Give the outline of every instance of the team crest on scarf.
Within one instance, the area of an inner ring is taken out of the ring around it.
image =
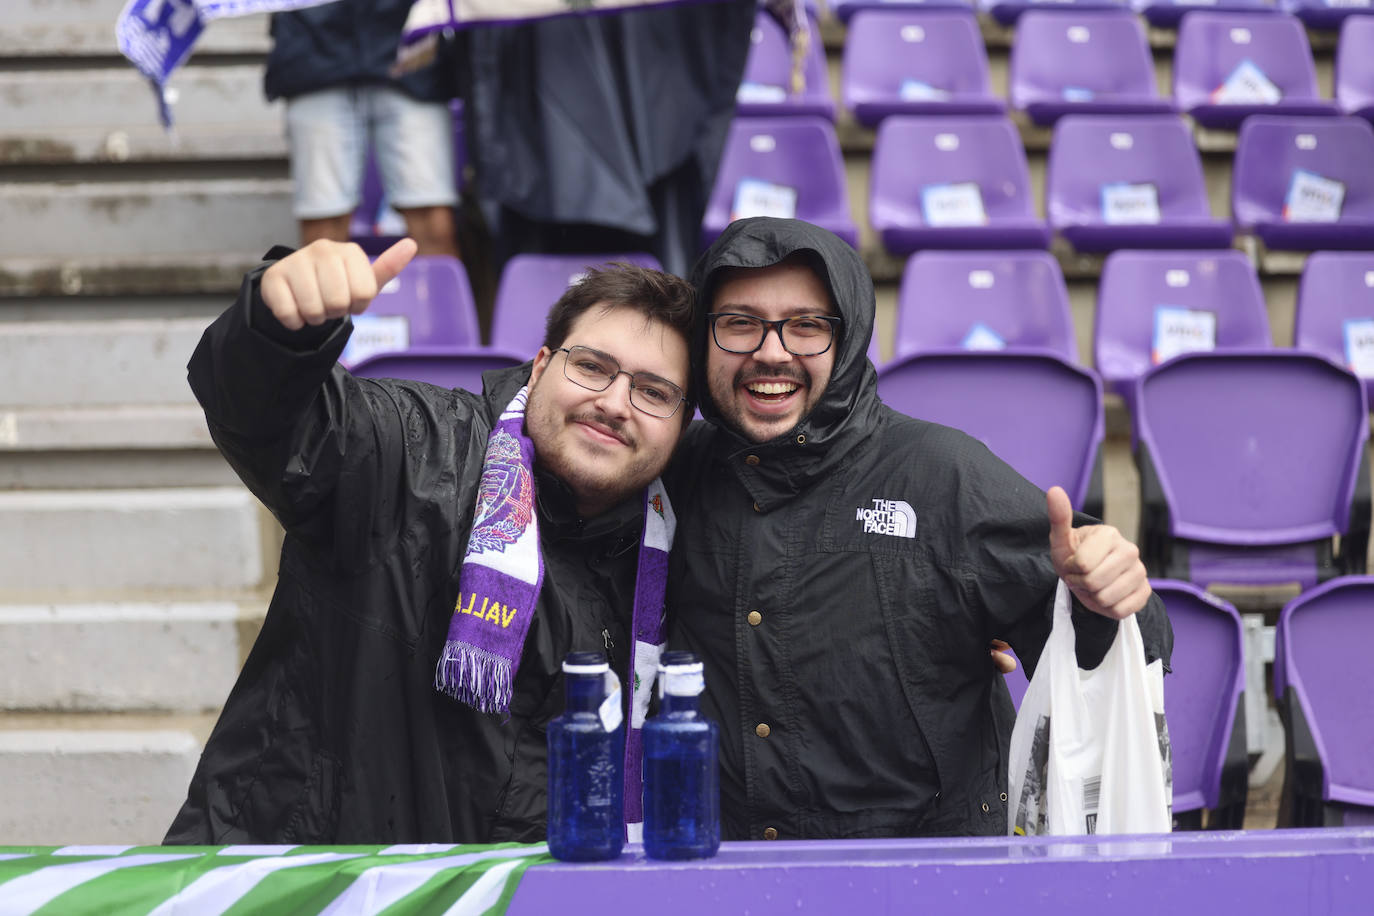
[[[522,464],[519,442],[505,430],[498,430],[491,438],[476,497],[475,520],[468,547],[469,554],[479,554],[487,551],[504,552],[507,546],[516,542],[529,527],[533,514],[532,478],[529,468]]]

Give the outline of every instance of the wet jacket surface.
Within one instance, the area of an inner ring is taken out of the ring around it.
[[[757,446],[712,422],[692,426],[666,479],[679,517],[668,590],[672,647],[695,650],[705,661],[704,711],[721,724],[722,826],[727,839],[1003,834],[1006,828],[1007,748],[1015,715],[1006,686],[988,655],[991,638],[1006,638],[1031,672],[1050,632],[1056,578],[1049,556],[1046,496],[967,434],[904,416],[879,403],[874,369],[865,355],[875,313],[871,279],[854,252],[831,234],[797,221],[745,220],[732,224],[693,276],[707,304],[719,268],[771,266],[795,251],[810,250],[824,263],[824,280],[844,320],[832,379],[813,412],[788,434]],[[1074,605],[1080,666],[1096,666],[1114,639],[1116,623]],[[1139,618],[1148,656],[1168,658],[1173,639],[1160,600],[1154,596]],[[705,354],[706,337],[694,340],[694,358]],[[701,411],[710,422],[717,416],[708,398]],[[698,358],[697,390],[705,390]]]
[[[199,762],[184,805],[166,837],[168,844],[538,841],[545,837],[547,722],[564,707],[560,666],[568,651],[613,648],[612,661],[623,678],[628,668],[635,565],[643,518],[638,496],[587,522],[577,517],[570,494],[550,475],[536,471],[545,577],[514,685],[510,716],[480,713],[434,690],[435,669],[451,619],[485,446],[494,419],[528,377],[529,365],[486,374],[484,396],[412,382],[356,379],[335,365],[350,329],[337,321],[294,338],[275,325],[256,294],[257,271],[246,280],[238,301],[208,328],[189,365],[189,377],[219,448],[246,484],[286,528],[279,580],[261,631]]]

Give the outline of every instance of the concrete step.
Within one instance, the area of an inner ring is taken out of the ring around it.
[[[268,104],[262,93],[262,67],[254,64],[217,67],[189,66],[177,72],[169,84],[176,130],[170,132],[162,128],[148,83],[132,66],[71,70],[0,71],[0,99],[5,99],[6,117],[0,125],[0,163],[18,164],[283,158],[287,155],[280,104]]]
[[[115,40],[115,23],[128,0],[4,0],[4,15],[0,19],[0,57],[119,57]],[[266,14],[233,19],[216,20],[208,25],[196,45],[200,53],[264,55],[271,47]]]
[[[79,405],[83,407],[188,404],[195,403],[186,381],[186,364],[208,322],[194,318],[160,320],[48,321],[0,324],[0,365],[6,366],[11,381],[0,392],[0,407],[34,408]]]
[[[249,609],[232,602],[124,603],[0,605],[0,710],[34,711],[215,713],[227,698],[247,651],[240,643],[240,628],[250,631]]]
[[[50,450],[0,451],[0,490],[70,490],[150,488],[229,487],[238,485],[238,478],[213,448],[188,449],[142,447],[110,450],[74,450],[68,445]]]
[[[241,250],[163,253],[160,239],[151,239],[148,244],[152,252],[118,255],[49,253],[41,256],[9,257],[0,252],[0,298],[37,297],[126,297],[144,295],[211,295],[222,297],[225,308],[237,293],[245,273],[258,264],[270,245],[255,245]],[[282,243],[296,244],[294,225],[289,236],[281,236]]]
[[[209,178],[200,180],[80,182],[43,182],[0,184],[0,249],[9,258],[58,258],[77,262],[86,257],[127,258],[155,250],[166,263],[184,255],[255,251],[259,256],[275,243],[294,241],[298,232],[290,211],[291,183],[289,179]]]
[[[199,721],[188,729],[175,720],[155,718],[139,727],[114,717],[73,723],[66,727],[16,728],[0,720],[0,834],[9,845],[123,844],[150,845],[159,843],[183,801],[204,744]]]
[[[264,578],[264,530],[257,501],[245,488],[206,488],[88,491],[16,491],[0,493],[0,601],[31,601],[34,595],[63,594],[73,600],[86,595],[106,600],[123,592],[166,594],[169,590],[216,597],[225,591],[258,589]]]

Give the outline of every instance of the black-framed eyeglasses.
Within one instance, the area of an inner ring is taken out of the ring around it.
[[[708,313],[714,341],[720,349],[737,354],[752,354],[762,347],[770,330],[776,330],[783,347],[794,356],[815,356],[825,353],[833,344],[836,330],[842,323],[842,318],[831,316],[800,316],[777,320],[766,320],[751,315],[736,313]]]
[[[568,380],[588,390],[605,391],[621,373],[628,376],[630,387],[629,399],[632,406],[644,413],[662,419],[671,418],[685,401],[685,392],[677,385],[659,376],[645,372],[632,373],[622,370],[617,360],[608,354],[586,346],[558,347],[554,352],[566,353],[563,373]]]

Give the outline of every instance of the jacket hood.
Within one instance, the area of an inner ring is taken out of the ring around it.
[[[797,427],[766,445],[794,443],[803,435],[812,448],[833,445],[855,431],[869,432],[878,403],[876,392],[876,371],[866,355],[875,320],[875,297],[871,276],[856,251],[830,231],[800,220],[759,217],[733,221],[698,261],[690,278],[698,294],[699,314],[693,340],[693,381],[699,395],[701,415],[723,429],[723,422],[710,397],[706,381],[706,359],[711,342],[704,315],[711,310],[715,291],[725,270],[732,268],[760,268],[772,266],[797,253],[803,253],[828,290],[843,323],[836,345],[838,349],[829,383],[812,412],[801,420]],[[743,445],[746,441],[727,430]]]

